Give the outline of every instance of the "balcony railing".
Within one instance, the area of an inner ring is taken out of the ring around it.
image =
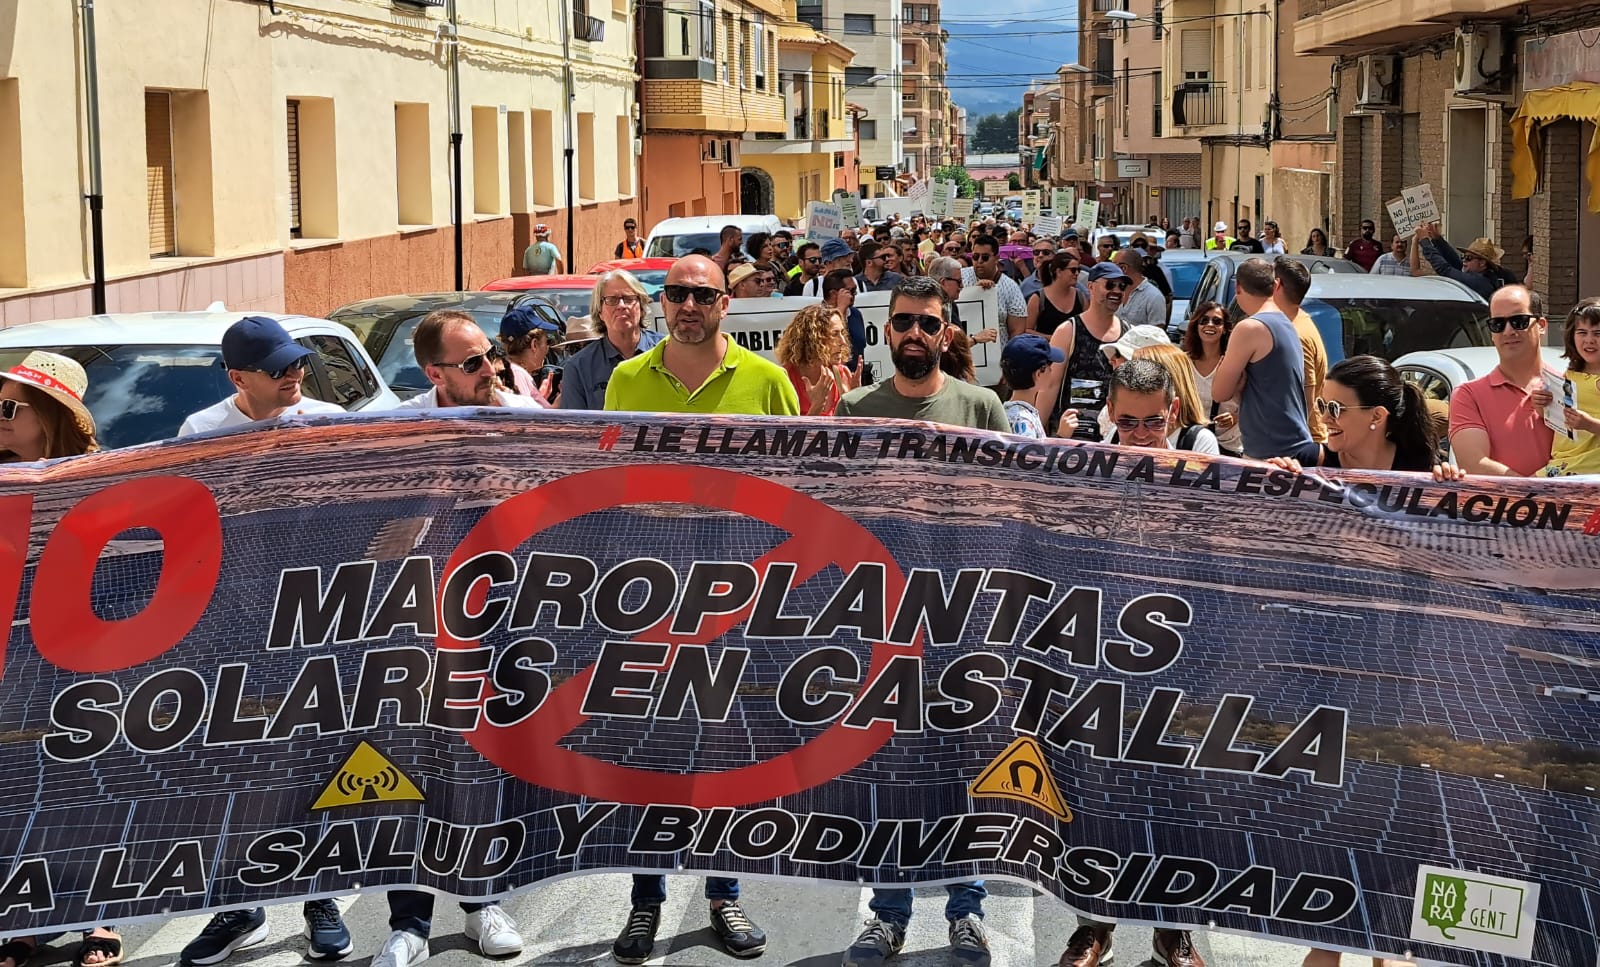
[[[1092,10],[1097,13],[1103,13],[1115,10],[1120,10],[1124,9],[1124,0],[1093,0]]]
[[[1227,124],[1227,114],[1226,85],[1220,82],[1198,81],[1189,81],[1178,85],[1173,89],[1172,108],[1172,122],[1175,127]]]

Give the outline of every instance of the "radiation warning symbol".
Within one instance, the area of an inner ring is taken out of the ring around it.
[[[969,796],[1006,798],[1036,806],[1067,822],[1072,820],[1072,813],[1063,800],[1045,763],[1038,743],[1031,737],[1021,736],[1011,743],[974,781],[969,788]]]
[[[402,772],[395,764],[366,741],[361,741],[330,780],[312,806],[313,811],[369,803],[399,801],[424,801],[425,797],[413,781]]]

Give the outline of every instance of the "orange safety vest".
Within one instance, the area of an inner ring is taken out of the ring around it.
[[[621,258],[644,258],[645,244],[642,238],[631,246],[625,239],[620,245]]]

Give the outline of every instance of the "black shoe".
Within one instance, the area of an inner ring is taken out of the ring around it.
[[[660,907],[653,905],[634,905],[631,910],[626,924],[613,944],[613,957],[619,964],[634,965],[645,963],[650,958],[660,920]]]
[[[898,954],[903,946],[905,938],[905,928],[898,924],[878,919],[865,921],[865,928],[845,953],[841,967],[883,967],[889,959]]]
[[[180,964],[204,967],[222,962],[236,950],[264,941],[269,936],[264,908],[250,910],[226,911],[216,914],[198,936],[183,948],[180,954]]]
[[[973,914],[949,921],[949,940],[950,962],[961,967],[990,967],[991,957],[982,919]]]
[[[766,946],[766,935],[746,914],[737,901],[728,901],[719,907],[713,907],[710,912],[712,927],[727,952],[737,957],[754,957],[764,953]]]
[[[353,949],[352,938],[333,899],[306,902],[303,910],[305,921],[305,935],[308,941],[307,957],[311,959],[339,959],[349,954]]]

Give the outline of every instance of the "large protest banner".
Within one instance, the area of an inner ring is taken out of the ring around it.
[[[455,417],[329,418],[192,438],[0,473],[0,589],[12,621],[0,686],[1,933],[19,933],[410,884],[471,899],[510,894],[550,877],[600,869],[676,869],[891,885],[1005,877],[1032,884],[1095,916],[1236,931],[1448,964],[1593,966],[1596,956],[1596,697],[1600,695],[1594,580],[1600,561],[1600,488],[1541,479],[1440,485],[1420,477],[1339,472],[1321,478],[1235,462],[888,422],[463,411]]]

